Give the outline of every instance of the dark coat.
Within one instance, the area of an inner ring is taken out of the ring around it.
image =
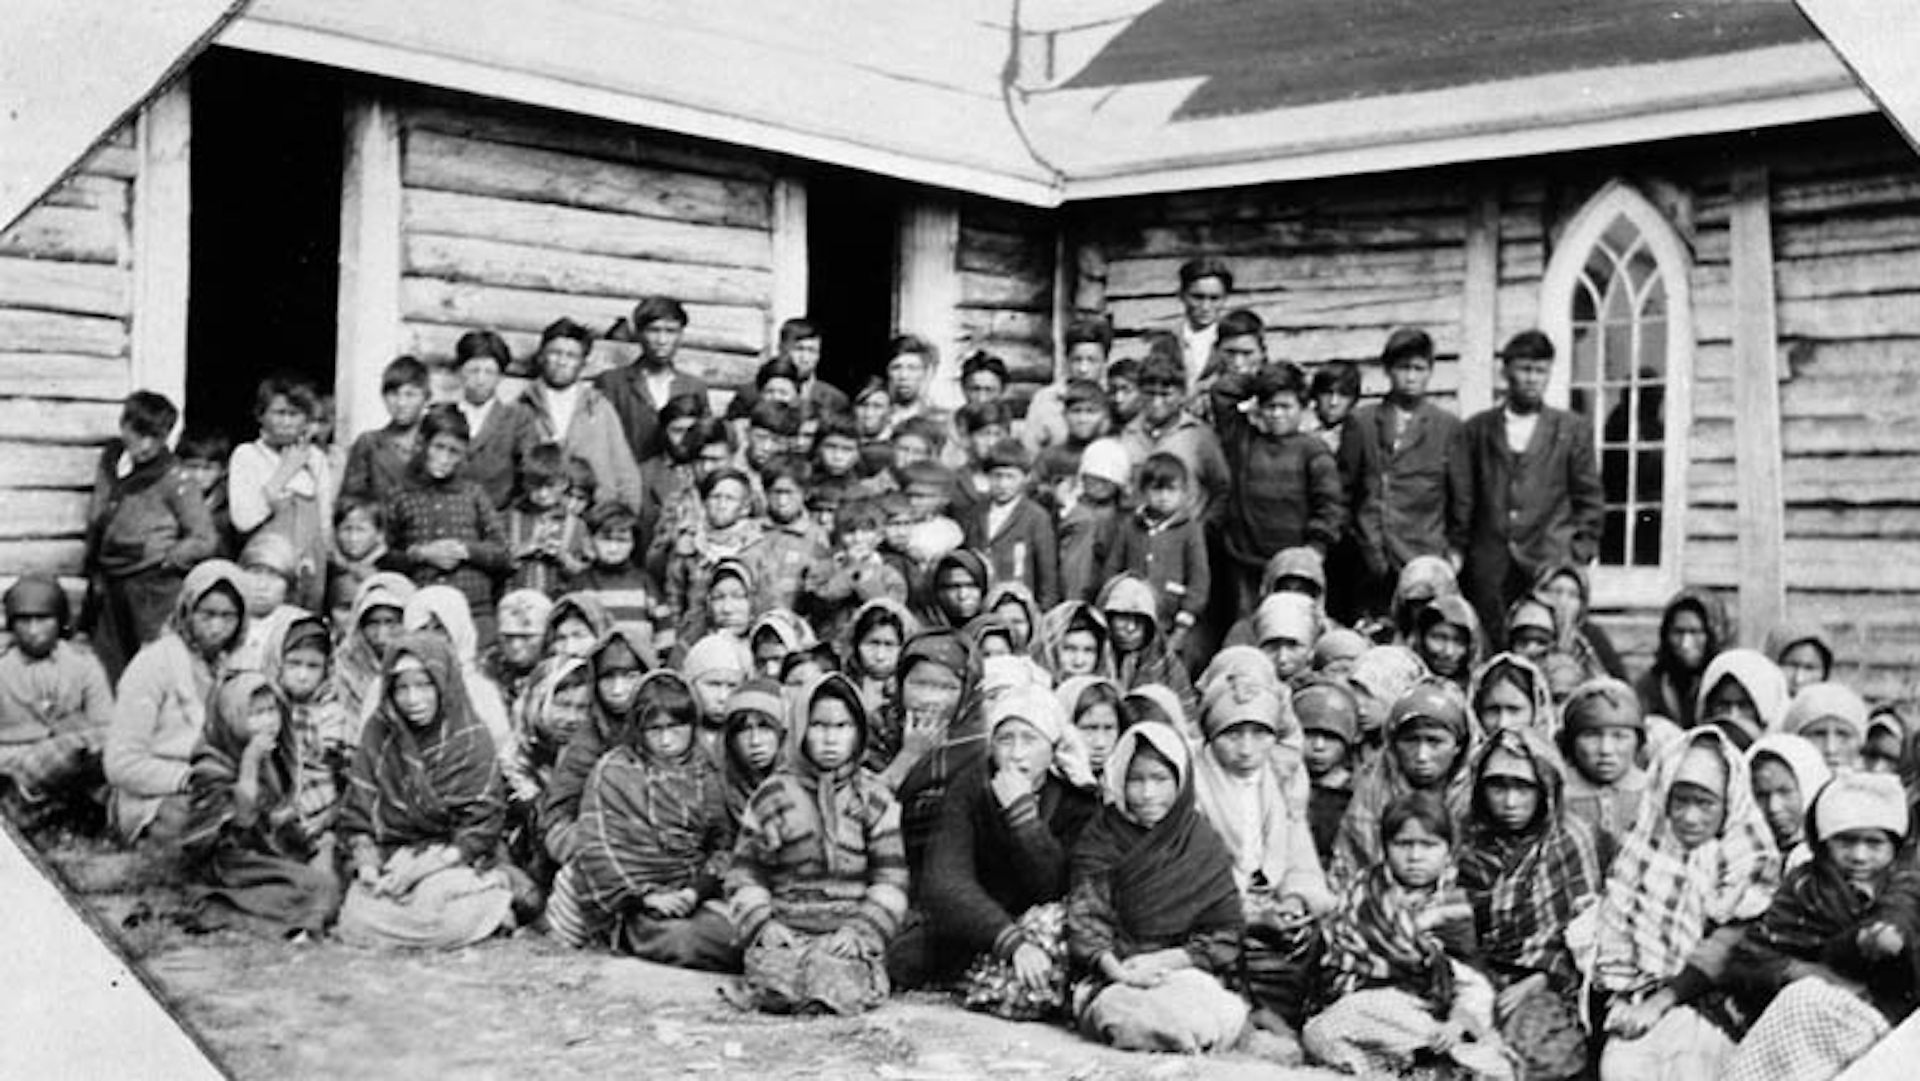
[[[1508,449],[1502,408],[1497,407],[1480,412],[1461,425],[1449,463],[1449,543],[1464,553],[1463,587],[1491,633],[1498,633],[1507,605],[1533,582],[1542,567],[1563,561],[1585,566],[1597,553],[1603,502],[1592,428],[1587,418],[1543,406],[1528,447],[1518,455]]]
[[[645,375],[640,363],[636,363],[602,372],[593,383],[612,405],[619,419],[635,462],[643,462],[665,451],[664,430],[660,423],[658,411],[666,402],[652,402],[645,387]],[[700,377],[676,370],[669,386],[667,400],[685,394],[707,395],[708,387]]]
[[[515,496],[523,463],[529,450],[542,441],[542,431],[537,417],[521,403],[497,399],[480,430],[472,434],[463,474],[480,486],[497,509],[504,510]]]
[[[1389,407],[1380,402],[1357,409],[1344,426],[1338,459],[1352,514],[1353,530],[1370,573],[1389,577],[1418,555],[1445,556],[1447,551],[1450,502],[1448,466],[1462,423],[1458,417],[1428,401],[1420,404],[1411,414],[1395,448],[1386,429]]]
[[[1018,581],[1031,589],[1043,612],[1061,600],[1059,565],[1055,530],[1051,515],[1030,498],[1022,497],[1001,530],[989,537],[987,530],[987,516],[992,505],[989,500],[980,500],[968,513],[965,520],[967,546],[981,551],[988,559],[994,583]]]
[[[1184,508],[1158,529],[1151,528],[1139,510],[1120,513],[1115,517],[1112,539],[1103,567],[1102,584],[1126,572],[1143,577],[1153,588],[1158,604],[1157,618],[1161,627],[1169,632],[1177,626],[1194,626],[1206,613],[1212,586],[1212,575],[1203,525]]]

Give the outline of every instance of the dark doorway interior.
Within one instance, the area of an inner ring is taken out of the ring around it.
[[[823,168],[810,175],[808,189],[809,313],[824,334],[820,376],[851,393],[885,368],[888,341],[893,332],[895,269],[902,194],[899,182],[846,170]]]
[[[225,432],[238,443],[254,437],[253,394],[260,377],[283,372],[311,381],[320,393],[331,394],[334,376],[344,101],[340,77],[330,69],[216,48],[207,52],[192,68],[192,217],[186,420],[190,428]]]

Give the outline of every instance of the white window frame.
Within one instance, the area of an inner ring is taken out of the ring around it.
[[[1667,295],[1667,326],[1662,511],[1659,566],[1649,567],[1608,567],[1597,563],[1591,568],[1596,606],[1606,608],[1657,606],[1663,603],[1681,584],[1685,557],[1688,447],[1693,418],[1692,381],[1695,344],[1690,282],[1691,258],[1689,248],[1659,209],[1629,184],[1615,180],[1596,193],[1568,224],[1549,261],[1542,282],[1540,300],[1541,325],[1554,344],[1558,361],[1553,367],[1547,398],[1556,408],[1568,407],[1572,348],[1572,304],[1579,279],[1593,248],[1616,218],[1625,216],[1641,233],[1663,279]],[[1593,425],[1596,461],[1599,457],[1602,426],[1597,416]]]

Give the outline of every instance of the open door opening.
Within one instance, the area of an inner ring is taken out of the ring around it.
[[[186,408],[189,429],[224,433],[238,443],[255,437],[254,394],[261,377],[286,373],[311,382],[318,392],[330,395],[334,379],[343,132],[343,88],[338,74],[326,68],[213,48],[192,69],[191,251]]]
[[[846,170],[821,167],[808,179],[809,314],[824,336],[819,376],[853,394],[868,378],[883,373],[887,359],[887,344],[894,331],[894,300],[899,227],[904,189],[897,181]]]

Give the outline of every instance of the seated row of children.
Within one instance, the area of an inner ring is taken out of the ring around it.
[[[335,937],[361,946],[458,948],[516,925],[670,964],[742,973],[740,1002],[777,1011],[861,1011],[903,986],[948,986],[965,1005],[1015,1019],[1058,1019],[1115,1046],[1196,1052],[1237,1047],[1361,1072],[1445,1063],[1474,1077],[1827,1076],[1912,1011],[1920,894],[1910,849],[1911,743],[1828,674],[1832,658],[1818,638],[1775,643],[1789,663],[1728,645],[1710,597],[1683,595],[1664,621],[1660,657],[1641,689],[1691,687],[1691,718],[1642,709],[1643,693],[1605,675],[1562,681],[1518,651],[1479,659],[1470,614],[1437,569],[1404,594],[1405,644],[1370,645],[1320,612],[1311,573],[1280,575],[1236,644],[1189,681],[1147,581],[1122,573],[1092,602],[1039,607],[963,549],[928,574],[934,627],[888,596],[867,600],[832,641],[790,610],[746,608],[744,634],[719,621],[666,666],[591,594],[510,593],[499,605],[500,651],[484,659],[464,592],[382,571],[365,580],[339,626],[291,605],[259,603],[259,577],[218,559],[193,566],[163,634],[133,657],[115,695],[91,653],[66,639],[66,595],[50,579],[24,577],[4,597],[13,646],[0,658],[1,762],[16,810],[85,809],[107,784],[113,825],[130,842],[180,855],[196,924]],[[1520,604],[1509,634],[1523,648],[1545,631],[1549,660],[1568,655]],[[1819,664],[1791,663],[1810,641]]]

